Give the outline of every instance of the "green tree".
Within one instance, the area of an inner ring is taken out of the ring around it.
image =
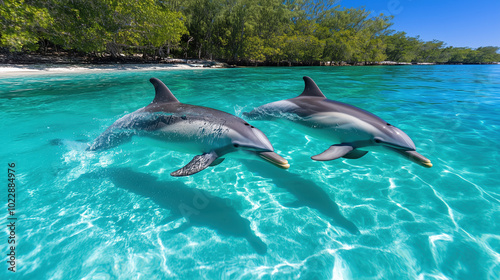
[[[0,45],[15,51],[21,51],[22,49],[35,50],[38,48],[37,42],[42,38],[43,38],[47,31],[47,29],[54,21],[47,9],[34,6],[23,0],[4,0],[0,7],[0,25],[1,29],[0,38]]]
[[[452,48],[448,50],[449,56],[450,57],[448,61],[448,62],[453,63],[469,63],[468,59],[474,56],[475,51],[469,48]]]
[[[342,9],[335,7],[324,13],[324,16],[318,20],[319,24],[317,35],[320,39],[325,40],[325,47],[323,57],[325,60],[336,61],[357,62],[380,61],[385,59],[385,44],[382,38],[386,33],[388,28],[391,24],[392,17],[388,17],[383,15],[375,16],[371,16],[370,13],[363,9]]]
[[[409,37],[403,32],[389,32],[392,18],[382,14],[374,15],[362,8],[341,8],[335,0],[131,0],[0,0],[0,45],[3,51],[30,51],[42,49],[49,44],[67,50],[96,55],[107,54],[116,57],[125,54],[141,53],[147,56],[163,57],[170,54],[172,48],[177,56],[230,60],[235,62],[242,60],[280,64],[281,62],[313,64],[320,61],[359,63],[375,62],[387,59],[400,62],[479,63],[488,63],[500,61],[499,47],[483,47],[476,49],[447,47],[445,43],[437,40],[425,42],[416,37]]]
[[[478,52],[479,61],[482,63],[500,62],[500,55],[498,52],[500,48],[498,47],[490,46],[486,46],[488,47],[480,47],[476,49],[476,52]]]
[[[66,1],[52,0],[50,1],[40,1],[36,4],[47,9],[54,19],[51,25],[47,29],[45,36],[48,40],[68,50],[72,49],[83,53],[98,52],[102,52],[106,50],[106,43],[110,41],[114,32],[118,32],[119,28],[115,23],[114,18],[114,8],[117,4],[109,0],[82,0]]]
[[[227,5],[223,11],[222,14],[226,28],[224,33],[220,34],[224,43],[224,58],[228,59],[231,61],[238,61],[243,52],[243,46],[245,37],[246,25],[249,18],[248,14],[249,8],[253,1],[249,0],[228,0]]]
[[[165,5],[158,5],[155,0],[131,1],[122,1],[118,2],[114,9],[115,21],[113,24],[117,29],[112,31],[111,41],[107,41],[107,49],[114,57],[121,52],[121,47],[129,47],[141,48],[144,50],[153,50],[162,57],[166,54],[162,50],[167,46],[167,56],[171,47],[177,45],[183,35],[188,33],[184,22],[182,13],[178,11],[172,11]]]
[[[418,52],[421,47],[422,42],[416,37],[408,37],[405,32],[397,32],[393,34],[385,36],[384,39],[386,43],[386,51],[387,59],[391,61],[402,62],[410,62],[415,61],[418,55]]]
[[[186,55],[195,56],[199,58],[205,57],[214,58],[214,56],[219,59],[221,47],[225,44],[223,37],[225,32],[223,26],[223,16],[222,12],[226,2],[222,0],[187,0],[181,5],[181,10],[186,16],[186,26],[189,33],[189,37],[185,36],[184,40]]]
[[[428,63],[437,62],[446,62],[448,59],[445,52],[443,52],[443,48],[445,44],[444,42],[436,40],[425,42],[419,47],[418,54],[416,60],[418,62],[430,62]]]
[[[245,24],[245,31],[244,50],[242,58],[246,59],[262,61],[270,61],[279,63],[283,58],[284,54],[283,49],[284,45],[284,34],[290,31],[290,17],[291,13],[283,3],[279,0],[258,0],[248,7],[248,17]]]
[[[150,48],[160,49],[166,45],[175,45],[180,39],[182,35],[187,33],[183,20],[183,15],[177,11],[172,11],[166,6],[154,0],[135,1],[119,0],[74,0],[70,1],[54,0],[37,1],[9,0],[0,6],[1,23],[2,27],[1,40],[2,45],[18,50],[28,45],[38,47],[34,44],[41,40],[47,40],[68,50],[74,50],[85,53],[98,53],[106,51],[115,56],[119,55],[123,48]]]

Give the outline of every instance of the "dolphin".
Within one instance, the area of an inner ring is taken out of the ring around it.
[[[328,161],[340,158],[357,159],[362,157],[370,151],[392,152],[404,157],[424,167],[432,167],[431,161],[417,152],[415,145],[408,135],[401,130],[385,121],[372,113],[348,104],[327,99],[312,79],[304,76],[305,87],[303,92],[298,97],[269,103],[256,108],[248,113],[246,112],[242,114],[252,120],[276,120],[287,124],[311,136],[334,144],[323,152],[311,158],[317,161]]]
[[[116,121],[94,140],[87,150],[92,151],[99,151],[115,147],[130,140],[134,136],[144,137],[169,149],[197,155],[186,165],[180,169],[171,173],[170,176],[186,176],[194,174],[203,170],[210,166],[219,165],[226,157],[241,158],[259,158],[285,169],[289,168],[288,161],[275,153],[273,147],[265,134],[242,119],[228,113],[205,107],[180,103],[163,82],[155,78],[151,78],[150,82],[155,86],[155,99],[148,105],[122,117]]]

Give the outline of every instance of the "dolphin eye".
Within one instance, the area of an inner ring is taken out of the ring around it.
[[[239,144],[233,144],[234,147],[237,148],[239,147]]]
[[[382,141],[380,139],[376,138],[373,140],[377,143],[382,143]]]
[[[391,124],[387,123],[385,124],[388,126],[393,126]]]

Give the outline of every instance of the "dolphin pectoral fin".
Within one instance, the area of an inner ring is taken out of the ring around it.
[[[207,153],[200,155],[195,156],[187,165],[178,170],[171,173],[170,175],[175,177],[186,176],[192,175],[201,171],[205,169],[211,165],[218,157],[216,153],[214,152],[210,152],[212,153]]]
[[[333,145],[331,146],[326,150],[322,153],[311,157],[313,160],[320,161],[328,161],[332,160],[337,159],[346,155],[355,149],[351,146],[349,145],[345,145],[339,144],[337,145]]]
[[[362,157],[368,153],[368,151],[363,151],[356,149],[355,149],[343,156],[343,158],[352,159],[358,159]]]
[[[214,166],[218,165],[223,162],[225,158],[218,158],[214,160],[209,166]]]

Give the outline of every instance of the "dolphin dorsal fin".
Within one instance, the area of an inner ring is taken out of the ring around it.
[[[156,78],[151,78],[150,81],[154,86],[155,88],[155,97],[153,101],[153,103],[162,103],[175,102],[179,102],[177,98],[173,95],[166,85],[163,82]]]
[[[305,96],[312,97],[321,97],[326,98],[326,96],[324,95],[316,84],[310,77],[304,76],[303,78],[305,83],[305,87],[303,92],[298,96],[301,97]]]

